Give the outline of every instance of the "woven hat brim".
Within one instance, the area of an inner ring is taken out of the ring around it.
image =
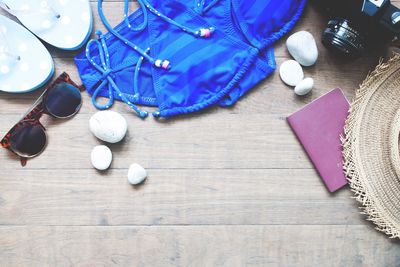
[[[344,136],[342,140],[343,148],[344,170],[356,199],[362,204],[362,212],[375,224],[377,229],[394,238],[400,238],[400,167],[399,144],[400,118],[400,54],[396,54],[386,63],[380,63],[373,72],[369,74],[365,81],[361,84],[351,105],[350,111],[345,126]]]

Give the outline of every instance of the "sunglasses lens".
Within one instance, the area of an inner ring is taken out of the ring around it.
[[[45,100],[45,105],[48,112],[55,117],[60,118],[66,118],[71,116],[75,114],[79,111],[82,102],[81,95],[79,89],[70,84],[66,83],[59,83],[55,87],[48,91]]]
[[[44,149],[47,143],[47,139],[45,131],[41,125],[33,124],[26,122],[19,127],[15,130],[10,139],[10,143],[12,151],[13,151],[20,156],[27,157],[32,157],[37,155],[41,153]]]

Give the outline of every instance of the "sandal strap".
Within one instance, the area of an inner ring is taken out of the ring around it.
[[[0,1],[0,8],[1,8],[10,14],[14,16],[17,16],[19,12],[20,11],[13,10],[1,0]]]

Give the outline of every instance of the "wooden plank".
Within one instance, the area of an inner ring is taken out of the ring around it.
[[[154,225],[222,224],[247,224],[251,225],[270,224],[364,224],[363,218],[359,214],[355,200],[350,199],[351,193],[345,189],[333,195],[329,194],[313,170],[167,170],[149,169],[149,179],[143,186],[135,188],[127,183],[127,169],[114,170],[101,174],[92,169],[66,170],[44,170],[3,170],[0,181],[0,225]]]
[[[344,266],[348,267],[375,266],[396,267],[400,260],[400,251],[397,244],[386,239],[383,235],[371,230],[369,226],[336,226],[198,226],[176,227],[0,227],[0,256],[3,266],[121,266],[163,267],[174,266],[210,267],[263,266],[318,266],[331,267]]]
[[[182,168],[208,169],[213,168],[231,168],[235,169],[246,168],[313,168],[294,135],[290,130],[285,119],[277,116],[260,114],[227,116],[223,114],[206,113],[201,116],[190,116],[162,123],[149,118],[144,127],[140,119],[135,116],[128,117],[128,133],[123,142],[109,146],[113,149],[115,160],[112,168],[126,168],[134,161],[138,161],[148,168],[165,168],[169,169]],[[88,125],[90,114],[79,114],[73,119],[65,121],[50,120],[45,123],[50,142],[42,155],[28,162],[27,169],[64,169],[91,168],[89,161],[90,151],[95,145],[102,144],[90,133]],[[14,169],[19,167],[19,163],[13,155],[4,149],[0,149],[0,166],[4,169]],[[2,119],[0,135],[4,135],[19,117],[9,115]]]
[[[43,155],[29,162],[27,168],[21,168],[17,160],[4,150],[0,149],[0,266],[260,266],[397,266],[400,261],[399,244],[374,231],[372,226],[361,216],[349,190],[345,189],[333,195],[328,193],[285,121],[286,116],[335,87],[341,86],[350,99],[354,94],[354,90],[382,55],[389,55],[388,49],[379,49],[355,61],[347,61],[334,56],[321,46],[320,34],[327,21],[311,7],[307,9],[295,30],[307,30],[313,33],[318,43],[320,57],[316,66],[305,69],[305,73],[316,80],[316,89],[307,97],[295,97],[291,88],[284,86],[277,73],[262,83],[231,109],[212,108],[199,114],[158,122],[150,118],[142,122],[123,104],[117,103],[113,109],[125,114],[129,125],[129,134],[123,143],[111,146],[114,154],[112,169],[104,174],[91,169],[89,158],[92,147],[100,143],[88,130],[88,119],[95,111],[88,95],[84,93],[84,105],[80,113],[71,120],[60,122],[45,120],[48,129],[49,145]],[[29,94],[15,95],[0,93],[0,136],[4,135],[40,94],[42,89]],[[77,52],[63,52],[48,46],[54,58],[57,74],[67,70],[75,80],[80,81],[72,59]],[[139,162],[149,170],[149,180],[142,186],[133,189],[126,181],[127,168],[131,162]],[[116,25],[122,18],[123,0],[105,0],[104,10],[112,25]],[[290,58],[282,40],[275,45],[278,65]],[[96,0],[91,0],[95,19],[94,28],[105,30],[97,15]],[[138,7],[134,2],[131,6],[131,11]]]

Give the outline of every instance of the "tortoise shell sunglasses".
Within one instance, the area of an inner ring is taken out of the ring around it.
[[[20,157],[22,166],[26,165],[27,159],[37,156],[44,151],[47,144],[47,137],[45,127],[41,124],[40,119],[43,114],[59,119],[63,119],[71,117],[78,112],[82,104],[81,92],[83,88],[72,81],[68,74],[64,72],[51,84],[35,102],[33,106],[28,112],[4,137],[0,142],[1,146],[5,148]]]

